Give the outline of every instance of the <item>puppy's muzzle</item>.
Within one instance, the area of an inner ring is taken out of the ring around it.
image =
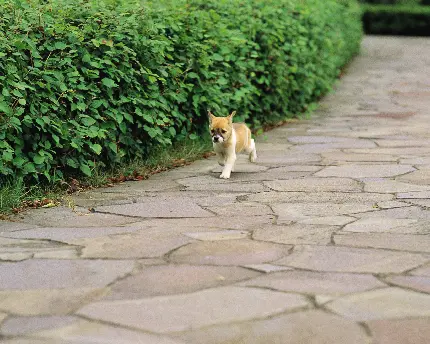
[[[222,136],[218,135],[214,135],[212,138],[212,140],[214,143],[218,143],[223,142],[223,140]]]

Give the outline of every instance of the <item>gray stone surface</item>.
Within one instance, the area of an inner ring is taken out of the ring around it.
[[[152,266],[144,268],[143,271],[117,282],[111,286],[110,292],[103,298],[107,300],[136,299],[153,296],[187,293],[207,288],[226,285],[243,280],[258,276],[258,272],[235,266],[230,267],[218,266],[169,265],[163,266]]]
[[[230,180],[219,180],[220,167],[215,156],[155,175],[141,182],[128,182],[66,196],[61,207],[28,210],[0,223],[0,342],[10,344],[316,344],[427,344],[429,336],[430,303],[430,120],[430,52],[426,38],[365,37],[360,55],[349,65],[333,92],[325,96],[308,119],[292,120],[256,138],[258,158],[255,164],[248,163],[246,155],[239,156]]]
[[[382,250],[346,247],[301,245],[303,246],[296,246],[292,254],[275,262],[275,264],[284,265],[292,267],[319,271],[344,272],[377,273],[400,273],[421,265],[429,260],[429,256],[415,253],[386,251]]]
[[[223,287],[215,289],[210,289],[182,295],[165,296],[148,299],[117,301],[106,301],[94,303],[81,309],[78,313],[87,317],[124,325],[130,326],[149,331],[159,333],[175,332],[212,325],[265,317],[286,311],[308,306],[307,300],[302,296],[260,289],[233,287]]]
[[[103,287],[116,279],[125,275],[133,270],[134,264],[132,261],[124,261],[78,260],[32,260],[13,263],[0,263],[0,290],[7,289],[14,290],[62,288]]]
[[[411,317],[426,317],[430,316],[430,295],[425,295],[420,293],[404,290],[397,288],[384,288],[341,297],[325,305],[330,310],[347,318],[357,321],[364,321],[384,319],[391,319]]]
[[[247,322],[243,323],[212,327],[196,331],[189,331],[183,334],[176,336],[185,342],[191,344],[287,344],[365,344],[369,342],[364,330],[360,326],[353,322],[334,315],[317,310],[302,312],[277,316],[266,320]]]
[[[264,263],[273,261],[279,259],[288,253],[291,246],[287,245],[280,245],[269,243],[265,243],[245,239],[241,240],[229,240],[209,242],[197,242],[182,247],[172,253],[169,258],[174,263],[200,264],[205,265],[242,265]]]
[[[430,337],[430,317],[425,318],[405,319],[373,320],[367,323],[368,326],[373,336],[375,344],[427,344]]]

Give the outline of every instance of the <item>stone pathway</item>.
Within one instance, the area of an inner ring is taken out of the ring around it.
[[[32,210],[22,214],[12,222],[0,222],[0,342],[4,344],[280,344],[429,344],[430,332],[430,47],[428,39],[367,37],[363,43],[362,54],[353,62],[334,93],[325,98],[312,118],[278,128],[258,138],[259,162],[253,165],[240,161],[231,180],[219,180],[215,159],[198,161],[192,165],[157,175],[147,181],[125,183],[115,187],[86,192],[69,199],[70,207]]]

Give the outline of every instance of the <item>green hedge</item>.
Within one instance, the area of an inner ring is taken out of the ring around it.
[[[430,36],[430,6],[403,6],[381,5],[364,5],[364,11],[363,20],[365,32],[369,34],[382,34],[399,35],[422,36]]]
[[[96,165],[112,165],[124,160],[147,156],[151,149],[188,137],[194,139],[207,130],[206,113],[208,107],[220,115],[234,109],[238,111],[238,119],[247,121],[255,128],[295,116],[328,91],[342,68],[358,50],[362,33],[359,4],[353,0],[166,0],[150,2],[110,0],[99,1],[77,0],[27,1],[4,0],[0,11],[0,176],[25,176],[32,179],[44,176],[51,181],[63,178],[65,173],[83,173],[89,175]]]

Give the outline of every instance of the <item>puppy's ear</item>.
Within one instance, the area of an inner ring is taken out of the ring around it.
[[[234,115],[235,117],[236,111],[234,111],[227,117],[230,123],[232,123],[233,119]]]
[[[215,117],[211,112],[212,111],[208,110],[208,116],[210,125]]]

